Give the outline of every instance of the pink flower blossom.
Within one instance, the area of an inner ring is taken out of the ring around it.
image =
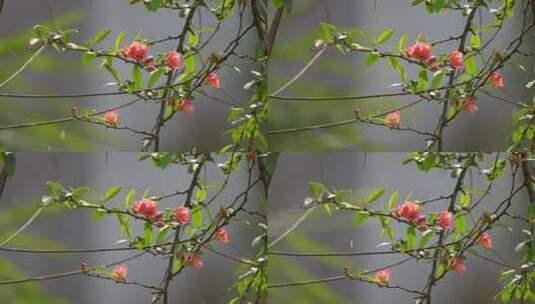
[[[202,260],[201,259],[201,255],[197,252],[190,255],[183,257],[183,261],[184,265],[188,266],[192,266],[196,271],[200,271],[204,264]]]
[[[491,73],[490,78],[490,83],[499,88],[503,88],[504,86],[504,80],[502,76],[499,72],[495,71],[496,72]]]
[[[479,110],[479,108],[474,101],[472,97],[466,97],[464,100],[463,105],[465,110],[468,112],[473,114]]]
[[[207,76],[207,80],[210,85],[214,88],[219,89],[221,86],[221,80],[219,76],[215,73],[211,73]]]
[[[175,211],[175,217],[176,219],[179,223],[184,224],[190,223],[191,219],[190,213],[190,209],[186,207],[178,207]]]
[[[192,103],[190,99],[186,98],[181,101],[180,106],[181,109],[184,113],[189,114],[193,113],[195,110],[195,108]]]
[[[146,217],[146,218],[153,219],[158,213],[157,207],[157,203],[155,201],[148,199],[143,199],[137,202],[136,202],[133,209],[135,213],[140,214]]]
[[[246,160],[250,162],[251,161],[255,160],[257,157],[257,155],[255,151],[247,151],[246,153],[245,151],[245,156]]]
[[[432,49],[431,45],[424,42],[417,42],[409,48],[408,54],[409,56],[417,59],[423,62],[429,60],[432,56]]]
[[[147,57],[148,51],[148,45],[145,44],[137,41],[133,41],[130,45],[126,46],[124,50],[123,51],[124,56],[129,57],[133,59],[138,61],[142,61]]]
[[[453,262],[452,269],[459,274],[461,274],[465,272],[466,271],[466,267],[464,263],[464,260],[457,256]]]
[[[112,276],[115,280],[120,281],[125,281],[127,276],[128,270],[127,266],[124,264],[123,264],[116,266],[112,271]]]
[[[119,120],[119,114],[118,110],[113,110],[106,112],[103,117],[104,120],[107,124],[115,126],[118,124]]]
[[[427,219],[426,216],[422,216],[424,215],[420,216],[419,216],[415,222],[418,229],[418,230],[423,231],[425,231],[429,229],[429,227],[427,223]]]
[[[413,222],[418,220],[420,217],[420,205],[417,204],[411,201],[405,201],[402,205],[398,207],[396,211],[397,215],[402,217]]]
[[[457,50],[449,53],[449,64],[454,68],[458,69],[462,69],[464,66],[463,53]]]
[[[152,218],[154,221],[155,226],[159,228],[163,228],[165,225],[165,223],[163,217],[163,213],[161,212],[157,212]]]
[[[148,56],[143,59],[143,63],[145,64],[145,69],[150,72],[154,71],[156,69],[156,65],[154,63],[154,57],[152,56]]]
[[[479,244],[484,247],[490,249],[492,249],[492,238],[489,233],[484,233],[479,237],[478,242]]]
[[[220,241],[224,243],[229,243],[229,236],[227,230],[223,228],[219,228],[216,232],[215,235],[215,239]]]
[[[179,53],[175,51],[170,51],[166,53],[166,58],[168,66],[173,69],[180,69],[182,65],[182,55]]]
[[[381,270],[376,272],[374,278],[375,276],[375,282],[379,285],[386,285],[389,283],[390,279],[390,269],[386,268],[388,269]]]
[[[437,222],[443,229],[448,230],[446,229],[451,229],[453,226],[452,217],[452,213],[446,210],[440,212],[438,217]]]
[[[385,119],[385,124],[390,128],[394,128],[399,127],[401,120],[401,112],[399,111],[393,111],[395,112],[388,113]]]

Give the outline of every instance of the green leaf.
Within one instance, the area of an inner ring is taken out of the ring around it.
[[[133,89],[135,90],[139,90],[141,87],[143,81],[143,77],[140,69],[138,65],[134,65],[133,68],[132,72],[132,76],[134,81]]]
[[[115,41],[114,47],[115,51],[120,51],[125,38],[126,34],[123,30],[122,32],[120,32]]]
[[[191,219],[192,217],[191,223],[193,228],[202,228],[203,224],[203,219],[202,208],[200,207],[196,207],[192,209],[191,214]]]
[[[478,70],[477,67],[477,63],[474,55],[472,54],[468,54],[465,58],[464,62],[465,64],[465,73],[471,76],[476,75],[477,75]]]
[[[134,200],[136,194],[136,190],[135,189],[131,189],[127,194],[124,201],[124,205],[126,209],[130,208],[130,207]]]
[[[322,38],[326,40],[331,40],[333,39],[336,32],[338,32],[338,31],[337,27],[331,24],[322,22],[320,24],[320,33]]]
[[[466,227],[465,216],[463,213],[462,215],[458,215],[455,220],[455,233],[459,235],[462,235],[465,231]]]
[[[389,28],[384,31],[377,37],[375,38],[374,43],[376,45],[380,45],[386,42],[391,38],[395,31],[395,29],[391,28]]]
[[[175,260],[173,264],[173,272],[178,272],[183,266],[181,259],[175,259]]]
[[[399,53],[401,53],[405,50],[405,46],[407,42],[408,38],[408,34],[406,33],[401,36],[401,37],[398,44],[398,49]]]
[[[94,44],[99,42],[105,39],[111,32],[111,30],[109,29],[103,29],[92,38],[91,39],[89,44]]]
[[[206,200],[207,196],[207,191],[205,187],[200,187],[196,192],[196,200],[199,202],[204,202]]]
[[[331,216],[332,214],[331,208],[330,205],[326,204],[324,204],[322,205],[328,216]]]
[[[103,216],[107,214],[106,210],[102,209],[95,209],[93,212],[93,220],[95,221],[99,221]]]
[[[375,52],[371,52],[367,57],[366,64],[367,66],[371,66],[375,63],[380,59],[380,57],[379,53]]]
[[[104,65],[104,66],[109,73],[118,81],[116,82],[121,82],[121,76],[119,71],[114,68],[110,65]]]
[[[162,244],[166,238],[168,234],[171,229],[171,227],[169,226],[167,226],[163,228],[158,232],[157,237],[156,244]]]
[[[388,205],[387,206],[388,210],[393,210],[396,205],[397,201],[399,197],[399,193],[400,192],[396,191],[392,193],[388,201]]]
[[[194,47],[197,46],[200,40],[200,38],[198,34],[196,33],[190,33],[188,37],[188,43],[190,47]]]
[[[162,69],[158,69],[154,71],[150,74],[150,76],[148,82],[148,87],[150,88],[154,86],[158,81],[163,73],[163,71]]]
[[[460,199],[460,203],[463,208],[467,208],[471,203],[471,197],[469,193],[462,192],[461,195]]]
[[[416,86],[417,91],[422,91],[426,89],[427,89],[428,82],[427,71],[424,69],[422,69],[419,73],[417,87]]]
[[[196,66],[195,59],[194,55],[191,53],[185,56],[184,57],[184,73],[187,74],[194,74],[196,70]]]
[[[309,191],[312,197],[318,200],[322,199],[322,195],[324,192],[328,192],[328,188],[323,184],[318,182],[310,182],[309,185]]]
[[[406,233],[407,249],[413,249],[415,244],[416,238],[416,231],[415,227],[411,225],[412,226],[408,226]]]
[[[435,0],[434,7],[434,11],[438,13],[440,10],[444,8],[445,4],[445,0]]]
[[[472,33],[471,39],[470,43],[472,48],[475,49],[479,49],[481,44],[479,35]]]
[[[122,190],[122,187],[120,186],[114,185],[107,190],[103,198],[103,201],[107,201],[113,199],[116,195],[117,197],[118,193]]]
[[[218,11],[217,18],[220,20],[222,20],[232,15],[232,10],[235,5],[235,0],[225,0],[220,2],[222,2],[222,5],[219,12]]]
[[[384,188],[376,188],[369,194],[367,199],[366,204],[370,204],[376,201],[384,194],[385,190]]]
[[[419,248],[423,248],[426,247],[429,242],[433,236],[434,234],[433,230],[430,230],[430,229],[423,232],[423,235],[419,242]]]
[[[365,223],[369,218],[369,216],[367,212],[363,211],[357,211],[355,215],[355,222],[360,225],[361,224]]]
[[[96,54],[92,52],[85,52],[82,56],[82,62],[85,64],[89,64],[89,63],[93,62],[96,57]]]
[[[431,85],[431,88],[434,89],[439,87],[442,81],[444,75],[444,71],[442,70],[435,72]]]
[[[272,3],[275,8],[280,8],[285,6],[285,0],[273,0]]]
[[[116,213],[116,216],[120,224],[122,232],[128,236],[129,237],[131,237],[133,234],[132,230],[130,226],[128,217],[124,214],[122,214]]]
[[[3,152],[2,155],[2,159],[3,169],[7,175],[8,176],[10,177],[14,175],[16,170],[16,161],[15,154],[11,152]]]
[[[144,243],[145,246],[149,246],[152,245],[153,233],[153,226],[150,222],[146,222],[144,228],[144,238],[145,242]]]
[[[62,185],[56,182],[50,181],[49,180],[46,184],[48,190],[48,194],[51,196],[58,194],[59,192],[63,187]]]

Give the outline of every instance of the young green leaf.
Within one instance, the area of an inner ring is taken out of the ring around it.
[[[140,69],[138,65],[134,65],[133,68],[132,72],[132,76],[134,81],[133,89],[136,90],[140,89],[143,81],[143,77]]]
[[[374,43],[376,45],[380,45],[386,42],[391,38],[395,31],[396,30],[392,28],[388,28],[375,38]]]
[[[122,187],[117,185],[114,185],[107,190],[103,198],[103,201],[108,201],[112,199],[119,194],[119,193],[122,189]]]
[[[384,188],[376,188],[369,194],[367,199],[366,204],[370,204],[376,201],[384,194],[385,190]]]

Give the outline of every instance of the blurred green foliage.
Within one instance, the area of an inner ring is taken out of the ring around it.
[[[35,303],[44,304],[68,304],[66,300],[50,295],[43,286],[38,283],[26,283],[3,286],[0,286],[0,303],[19,304]],[[10,208],[4,208],[0,214],[0,240],[4,240],[8,237],[35,212],[36,203],[22,203]],[[18,236],[9,243],[11,247],[34,248],[47,248],[52,249],[65,248],[65,244],[30,232],[25,232]],[[23,270],[6,255],[0,253],[0,280],[7,280],[28,277],[28,274]],[[55,214],[61,210],[58,208],[49,208],[44,216],[49,216]]]
[[[0,145],[10,150],[73,150],[95,150],[88,144],[93,141],[102,141],[102,134],[96,129],[76,122],[72,123],[46,125],[41,127],[0,131]],[[24,72],[0,90],[4,92],[30,94],[36,92],[43,94],[51,93],[50,84],[51,79],[62,81],[73,75],[80,75],[83,68],[81,61],[78,57],[71,57],[59,54],[54,50],[44,51]],[[0,125],[10,125],[26,122],[47,120],[60,117],[66,117],[70,116],[71,100],[30,100],[6,98],[0,98]],[[15,32],[9,36],[0,38],[0,80],[2,81],[6,79],[22,66],[35,51],[28,48],[28,42],[35,34],[33,28],[27,28]],[[69,28],[81,21],[83,16],[83,11],[70,11],[54,18],[54,20],[44,24],[52,28]]]

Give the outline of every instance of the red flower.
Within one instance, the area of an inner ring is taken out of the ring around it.
[[[479,244],[484,247],[490,249],[492,249],[492,238],[488,233],[484,233],[479,237],[478,242]]]
[[[215,237],[215,239],[220,241],[224,243],[229,243],[229,236],[227,230],[223,228],[219,228],[216,232]]]
[[[219,76],[215,73],[211,73],[207,76],[207,80],[210,85],[214,88],[219,89],[221,86],[221,80]]]
[[[173,69],[180,69],[182,65],[182,58],[181,54],[175,51],[170,51],[166,53],[166,57],[168,66]]]
[[[175,211],[175,216],[176,220],[182,224],[185,224],[190,223],[191,219],[190,213],[190,209],[186,207],[178,207]]]
[[[193,113],[195,110],[195,108],[192,103],[190,99],[186,98],[182,100],[180,104],[180,107],[183,112],[187,114]]]
[[[440,212],[437,220],[438,224],[445,230],[450,229],[453,227],[452,219],[452,215],[450,211],[445,210],[441,212]]]
[[[491,73],[490,78],[490,83],[499,88],[503,88],[504,86],[504,80],[502,76],[499,72],[495,71],[496,72]]]
[[[151,218],[154,220],[155,224],[155,226],[159,228],[163,228],[165,225],[165,223],[163,219],[163,214],[162,212],[158,212]]]
[[[468,97],[464,99],[463,105],[466,111],[473,114],[473,113],[477,112],[479,108],[475,103],[472,97]]]
[[[451,268],[456,272],[459,274],[461,274],[465,272],[466,271],[466,267],[464,264],[464,260],[458,257],[456,257]]]
[[[436,71],[439,69],[439,65],[438,65],[436,56],[432,56],[428,59],[428,63],[430,67],[431,71],[435,72]]]
[[[183,261],[184,265],[188,266],[192,266],[196,271],[200,271],[204,264],[201,259],[200,257],[201,257],[199,253],[193,253],[193,254],[183,257]]]
[[[401,120],[401,112],[399,111],[395,111],[387,114],[385,120],[385,124],[390,128],[395,128],[399,127]]]
[[[103,118],[106,123],[110,125],[115,126],[118,124],[119,120],[119,114],[118,110],[111,110],[113,111],[109,111],[104,114]]]
[[[402,217],[411,221],[417,221],[420,217],[420,205],[410,201],[405,201],[402,205],[398,207],[396,211],[397,215]]]
[[[417,228],[421,231],[425,231],[429,229],[428,225],[426,221],[427,220],[425,216],[421,215],[423,216],[418,217],[415,223],[416,223]]]
[[[155,201],[148,199],[143,199],[137,202],[136,202],[133,209],[135,213],[140,214],[141,214],[147,218],[152,219],[153,219],[158,215],[157,204]]]
[[[122,264],[115,267],[112,272],[112,276],[115,280],[120,281],[125,281],[127,276],[128,270],[126,265],[124,264]]]
[[[432,49],[431,45],[424,42],[417,42],[409,48],[408,54],[409,56],[417,59],[423,62],[429,60],[432,56]]]
[[[375,282],[379,285],[387,285],[390,279],[390,269],[386,268],[388,269],[386,269],[379,271],[376,272],[374,278],[375,276]]]
[[[245,151],[245,156],[246,160],[250,162],[251,161],[255,160],[257,157],[257,155],[255,151],[247,151],[246,153]]]
[[[463,53],[457,50],[449,53],[449,64],[454,68],[460,69],[464,67]]]
[[[134,41],[123,50],[123,54],[127,57],[129,57],[135,60],[140,61],[144,60],[147,56],[148,52],[148,47],[146,44],[136,41]]]
[[[154,71],[156,68],[156,66],[153,61],[154,61],[154,57],[152,56],[148,56],[143,59],[143,63],[145,64],[145,69],[150,72]]]

